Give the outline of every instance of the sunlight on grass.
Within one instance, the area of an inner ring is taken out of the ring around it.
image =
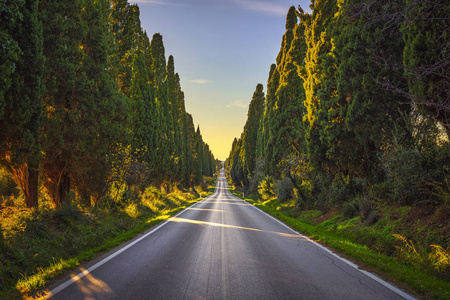
[[[277,201],[269,200],[262,202],[246,199],[247,201],[284,222],[288,224],[296,230],[322,243],[356,259],[370,267],[375,268],[396,279],[406,283],[413,289],[420,293],[423,293],[435,299],[450,299],[450,283],[426,272],[424,269],[420,269],[413,265],[409,265],[401,262],[392,257],[375,252],[367,246],[359,244],[357,240],[353,241],[346,236],[359,223],[357,218],[350,219],[343,222],[338,222],[338,216],[332,218],[317,225],[308,222],[304,222],[297,218],[285,215],[283,211],[278,209]],[[426,255],[427,264],[433,264],[437,267],[442,268],[447,271],[440,274],[446,275],[449,269],[450,253],[449,249],[445,249],[436,245],[431,245],[431,252]],[[412,242],[403,237],[399,240],[404,241],[403,252],[409,256],[420,256],[415,249]],[[366,235],[377,234],[384,237],[386,233],[373,232],[361,233]]]

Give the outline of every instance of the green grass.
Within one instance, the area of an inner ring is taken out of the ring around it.
[[[406,283],[410,288],[421,295],[425,295],[435,299],[450,299],[450,282],[436,277],[423,270],[414,267],[401,262],[390,256],[384,254],[378,253],[364,245],[355,242],[339,232],[351,232],[347,229],[350,227],[354,228],[353,224],[357,222],[357,219],[352,219],[345,222],[337,222],[337,216],[331,219],[316,225],[312,224],[314,222],[307,222],[313,217],[318,216],[313,212],[309,212],[305,215],[297,217],[289,216],[283,206],[275,200],[262,202],[256,201],[249,199],[244,199],[250,203],[282,221],[301,233],[306,235],[316,241],[322,243],[363,263],[367,266],[375,269],[386,275],[390,279],[394,279],[400,282]],[[305,220],[301,220],[302,216]]]

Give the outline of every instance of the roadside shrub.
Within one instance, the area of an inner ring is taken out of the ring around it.
[[[277,198],[278,202],[284,202],[290,199],[292,199],[294,186],[291,180],[287,177],[283,177],[281,180],[277,181],[274,185],[274,191]]]
[[[394,237],[402,243],[396,246],[397,250],[397,255],[400,259],[406,263],[416,266],[421,266],[430,269],[440,277],[447,278],[450,273],[450,249],[448,248],[446,249],[439,245],[435,245],[433,244],[429,246],[429,251],[423,251],[419,252],[412,241],[399,234],[393,234]]]
[[[54,221],[59,224],[69,224],[73,222],[79,221],[83,219],[83,212],[74,204],[68,201],[62,203],[61,207],[52,210],[44,211],[43,210],[41,218],[47,218]]]
[[[267,200],[275,196],[273,189],[273,180],[268,176],[266,176],[261,182],[258,187],[258,191],[261,196],[264,200]]]
[[[364,188],[366,184],[365,181],[358,178],[352,178],[349,176],[345,176],[341,174],[336,174],[335,176],[331,176],[327,174],[320,173],[315,175],[312,179],[312,184],[314,188],[312,192],[312,196],[320,203],[328,203],[334,205],[341,205],[347,201],[351,198],[363,192]]]
[[[450,143],[440,145],[427,145],[420,148],[414,147],[400,147],[389,152],[384,153],[380,159],[385,173],[385,182],[373,186],[373,195],[387,202],[403,205],[411,205],[420,201],[438,199],[433,193],[433,188],[429,183],[438,184],[445,181],[447,176],[450,172]]]
[[[367,225],[373,224],[379,219],[379,215],[377,210],[373,208],[372,202],[365,196],[360,196],[346,202],[342,206],[342,210],[343,216],[347,219],[351,219],[358,216],[360,217],[362,221],[365,221]]]
[[[342,210],[343,216],[347,219],[351,219],[357,216],[358,214],[359,209],[357,201],[353,200],[352,200],[345,202],[342,206]]]
[[[16,184],[15,183],[4,169],[0,168],[0,196],[17,196],[19,192],[19,191]],[[2,200],[0,200],[1,204]]]

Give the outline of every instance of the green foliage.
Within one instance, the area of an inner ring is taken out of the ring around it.
[[[333,207],[343,209],[347,217],[358,216],[367,224],[376,223],[380,216],[376,208],[378,203],[445,206],[447,193],[440,190],[446,183],[450,168],[448,141],[448,100],[447,85],[443,83],[448,68],[441,67],[447,62],[448,28],[443,25],[443,14],[449,11],[442,1],[393,1],[389,2],[356,0],[346,1],[325,0],[312,2],[310,14],[291,6],[287,14],[286,29],[276,61],[270,68],[264,112],[260,117],[256,140],[256,152],[253,165],[259,160],[264,162],[264,170],[250,175],[246,167],[250,164],[246,155],[250,148],[245,142],[246,126],[240,139],[235,139],[226,165],[236,186],[251,192],[268,175],[274,181],[280,201],[293,197],[299,208],[329,210]],[[247,124],[254,123],[251,105]],[[430,48],[437,48],[435,54]],[[289,179],[293,186],[287,185]]]
[[[447,23],[449,11],[448,4],[445,0],[433,1],[416,1],[408,0],[403,10],[405,19],[401,24],[401,31],[405,46],[403,52],[404,73],[408,81],[409,97],[412,103],[416,105],[418,110],[426,114],[429,114],[441,122],[445,128],[447,137],[450,137],[450,108],[449,103],[450,87],[448,84],[449,68],[444,66],[449,63],[450,59],[448,54],[450,30]]]
[[[247,121],[245,125],[241,138],[242,139],[239,156],[242,165],[243,177],[243,181],[244,185],[248,185],[250,179],[255,169],[256,159],[256,151],[257,137],[260,121],[262,117],[264,109],[264,105],[265,99],[262,84],[258,84],[251,100],[249,108]]]
[[[290,199],[292,199],[294,186],[291,180],[287,177],[284,177],[280,180],[275,182],[273,188],[275,194],[279,202],[284,202]]]
[[[274,184],[272,179],[268,176],[266,176],[260,183],[258,187],[258,191],[262,198],[262,199],[267,200],[275,196],[274,191]]]
[[[1,3],[2,21],[4,16],[11,22],[7,25],[0,25],[0,41],[3,47],[1,56],[5,60],[0,63],[0,80],[2,86],[0,90],[0,163],[7,168],[13,179],[24,193],[27,207],[38,207],[38,174],[41,146],[40,142],[41,136],[42,109],[43,71],[44,62],[42,41],[43,37],[42,25],[38,18],[38,0],[26,0],[21,3],[14,1],[7,4]]]
[[[415,147],[401,147],[386,153],[381,157],[381,162],[386,174],[386,179],[384,182],[374,186],[374,195],[381,200],[403,205],[417,203],[421,201],[430,200],[434,198],[428,184],[445,181],[448,173],[449,175],[450,158],[448,155],[450,149],[448,144],[440,146],[438,145],[429,145],[421,151]],[[435,201],[440,202],[435,197]]]
[[[17,186],[14,181],[15,180],[12,180],[8,173],[5,169],[0,169],[0,196],[4,197],[8,197],[12,195],[16,195],[17,193]]]

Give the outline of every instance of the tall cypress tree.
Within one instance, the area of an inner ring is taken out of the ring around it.
[[[166,79],[167,75],[165,53],[162,37],[160,34],[154,34],[151,43],[152,67],[153,82],[156,90],[156,109],[158,113],[158,117],[159,123],[158,127],[160,131],[159,141],[157,141],[157,147],[159,160],[155,168],[158,175],[158,180],[160,184],[166,180],[170,180],[172,175],[169,171],[173,165],[173,159],[172,155],[173,151],[172,117],[170,105],[168,97],[168,88]]]
[[[251,101],[249,107],[248,115],[246,123],[244,126],[242,137],[242,148],[240,152],[241,160],[243,165],[244,177],[245,185],[247,185],[252,175],[255,168],[257,138],[259,126],[264,112],[264,106],[265,98],[262,84],[258,84],[254,93]]]
[[[0,118],[4,115],[5,102],[4,95],[11,85],[11,75],[16,71],[16,64],[21,54],[21,50],[13,35],[16,27],[19,26],[20,21],[23,17],[23,16],[20,10],[24,4],[25,0],[12,0],[7,3],[4,0],[0,8],[0,14],[2,21],[0,24],[0,45],[3,50],[0,53]]]
[[[46,90],[44,96],[45,116],[43,124],[44,137],[43,142],[44,157],[43,161],[44,185],[46,191],[54,206],[59,206],[66,198],[70,190],[70,173],[74,150],[78,148],[78,142],[82,133],[74,130],[80,116],[80,90],[85,84],[81,76],[82,60],[84,53],[80,43],[86,36],[86,24],[80,17],[81,1],[71,1],[67,3],[54,0],[41,0],[39,9],[42,20],[44,32],[44,54],[46,58],[45,73],[45,82]]]
[[[258,130],[257,145],[256,156],[259,158],[264,158],[265,160],[266,154],[267,143],[269,136],[269,127],[271,114],[271,110],[273,110],[274,104],[274,98],[277,86],[271,79],[273,75],[276,71],[276,64],[272,64],[270,68],[268,79],[266,99],[264,105],[264,112],[260,121]]]
[[[172,174],[173,172],[173,177],[178,183],[181,179],[182,167],[182,153],[181,124],[179,124],[179,116],[180,114],[178,101],[184,101],[184,99],[180,99],[181,88],[178,74],[175,74],[174,58],[171,54],[168,59],[167,68],[167,74],[166,79],[168,91],[168,95],[170,115],[170,129],[172,136],[172,152],[171,154],[173,167]]]
[[[450,32],[448,18],[450,11],[448,1],[442,0],[435,0],[417,1],[407,0],[405,5],[408,9],[404,13],[405,19],[402,25],[402,34],[405,45],[403,54],[404,72],[408,81],[408,95],[412,103],[420,112],[431,116],[443,125],[449,138],[450,138],[450,68],[448,67],[450,63],[449,48],[449,40]],[[401,89],[395,85],[388,86],[398,92]]]
[[[297,26],[297,12],[293,6],[288,12],[287,23],[287,30],[285,35],[291,42],[287,49],[283,49],[281,52],[285,53],[281,58],[279,67],[280,81],[276,93],[276,104],[271,122],[269,143],[273,145],[272,154],[266,162],[267,166],[272,172],[278,176],[280,171],[277,167],[282,159],[292,155],[297,156],[305,152],[303,118],[305,114],[304,99],[305,101],[305,94],[303,86],[303,81],[298,74],[298,68],[303,68],[305,59],[306,50],[306,46],[304,34],[305,25],[301,23]]]
[[[301,70],[300,75],[304,81],[305,97],[305,104],[307,111],[307,126],[305,135],[307,143],[309,160],[319,168],[325,167],[326,170],[330,164],[326,155],[327,149],[327,145],[321,137],[322,128],[327,125],[328,121],[326,109],[321,107],[322,101],[328,101],[328,97],[334,97],[332,81],[327,80],[333,76],[335,66],[327,63],[333,60],[333,40],[329,30],[326,30],[333,20],[337,6],[335,0],[320,0],[311,5],[313,11],[311,15],[302,15],[302,21],[305,25],[305,38],[307,49],[305,63],[305,67]]]
[[[195,127],[193,121],[192,115],[186,112],[185,119],[186,131],[185,136],[187,140],[186,146],[189,148],[187,152],[190,154],[187,158],[186,167],[186,172],[185,177],[189,180],[188,184],[191,186],[195,184],[194,179],[194,175],[198,166],[197,154],[196,145],[196,140]]]
[[[71,178],[79,194],[88,202],[90,197],[94,202],[98,201],[105,191],[112,164],[109,159],[117,144],[126,136],[124,120],[127,113],[125,104],[119,94],[117,84],[108,71],[110,50],[106,18],[103,14],[105,7],[109,7],[109,1],[96,1],[86,0],[83,4],[81,16],[87,27],[86,36],[81,42],[84,53],[82,61],[81,76],[79,96],[79,116],[74,131],[83,133],[78,135],[78,147],[73,151],[71,167]]]
[[[0,121],[0,159],[10,172],[13,178],[24,194],[27,207],[38,207],[38,174],[41,149],[40,145],[42,114],[42,83],[44,58],[43,53],[42,26],[38,18],[38,0],[26,0],[20,10],[21,20],[17,20],[14,16],[9,16],[13,21],[8,29],[9,36],[7,40],[16,42],[10,48],[6,47],[8,58],[2,65],[6,63],[6,68],[2,84],[7,88],[4,95],[0,92]],[[7,64],[12,62],[14,58],[18,58],[14,70]],[[13,12],[19,7],[13,2],[8,8]],[[17,56],[18,48],[20,48],[21,55]],[[18,17],[19,11],[15,11]]]

